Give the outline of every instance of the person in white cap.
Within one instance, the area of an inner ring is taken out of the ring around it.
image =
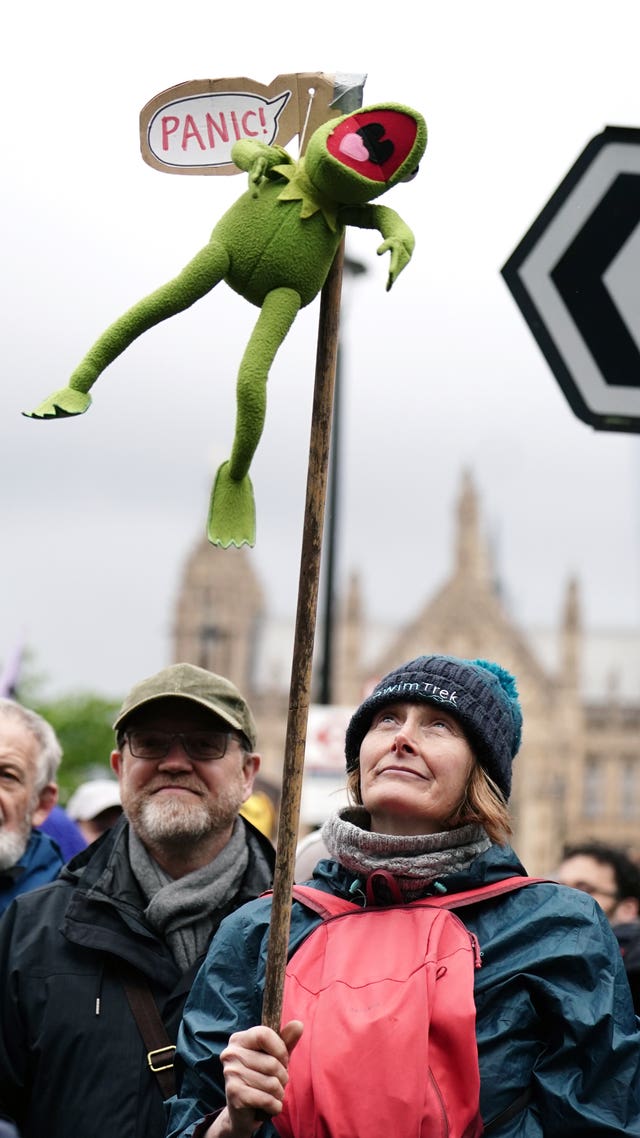
[[[119,783],[115,779],[105,778],[96,778],[79,785],[68,801],[66,809],[68,816],[74,820],[89,844],[99,837],[117,822],[122,813]]]
[[[30,905],[22,897],[10,906],[0,925],[0,1115],[16,1123],[22,1138],[115,1138],[163,1138],[166,1127],[164,1100],[173,1093],[173,1056],[183,1005],[192,980],[223,917],[271,886],[275,853],[269,840],[238,813],[250,795],[260,763],[253,715],[241,694],[230,681],[189,663],[171,666],[133,686],[115,720],[116,744],[110,762],[119,784],[123,813],[117,824],[70,861],[55,883],[38,891]]]

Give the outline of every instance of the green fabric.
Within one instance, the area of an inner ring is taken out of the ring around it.
[[[347,224],[379,229],[384,239],[377,253],[391,252],[387,290],[411,259],[414,236],[394,210],[365,204],[416,170],[426,145],[426,127],[421,115],[411,109],[390,103],[366,108],[323,124],[310,138],[306,158],[295,161],[280,147],[244,139],[232,147],[232,160],[248,174],[249,188],[216,224],[209,242],[176,277],[136,304],[106,329],[74,371],[67,385],[48,397],[27,416],[46,420],[85,413],[91,403],[89,392],[98,377],[136,338],[160,322],[188,308],[222,280],[261,311],[242,358],[237,379],[237,420],[230,458],[218,471],[211,497],[207,529],[210,542],[223,546],[255,543],[255,503],[248,471],[263,430],[266,411],[266,385],[270,367],[300,308],[309,304],[322,289]],[[365,176],[343,154],[330,154],[326,142],[339,124],[353,138],[362,115],[412,119],[416,138],[401,165],[377,182]]]

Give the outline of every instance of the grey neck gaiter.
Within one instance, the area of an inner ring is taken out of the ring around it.
[[[322,828],[322,838],[330,855],[365,881],[376,870],[383,870],[391,874],[396,880],[403,899],[410,900],[420,895],[436,879],[447,874],[466,869],[476,857],[491,846],[490,839],[480,825],[468,825],[442,833],[413,836],[395,836],[370,831],[370,814],[362,807],[346,807],[331,815]]]

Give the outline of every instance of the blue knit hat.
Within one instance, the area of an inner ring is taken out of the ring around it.
[[[511,788],[512,763],[521,743],[522,715],[514,677],[499,665],[485,660],[470,660],[449,656],[432,655],[419,657],[398,667],[384,677],[352,716],[346,733],[345,750],[348,772],[358,768],[361,743],[371,724],[375,712],[378,708],[396,702],[426,702],[441,706],[461,723],[479,763],[508,799]]]

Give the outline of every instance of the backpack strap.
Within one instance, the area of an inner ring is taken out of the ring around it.
[[[475,889],[455,894],[443,894],[422,899],[430,905],[441,908],[456,909],[494,898],[503,894],[515,891],[532,884],[546,882],[551,879],[518,875],[510,877]]]
[[[294,885],[292,891],[293,897],[320,915],[324,920],[356,911],[361,911],[361,907],[355,903],[319,889],[309,886]]]
[[[421,904],[440,908],[455,909],[470,905],[511,892],[532,884],[548,881],[550,879],[518,875],[462,893],[438,895],[420,898]],[[358,910],[362,911],[361,906],[333,894],[309,886],[293,885],[292,896],[320,915],[324,920]],[[269,895],[268,891],[263,896]]]

